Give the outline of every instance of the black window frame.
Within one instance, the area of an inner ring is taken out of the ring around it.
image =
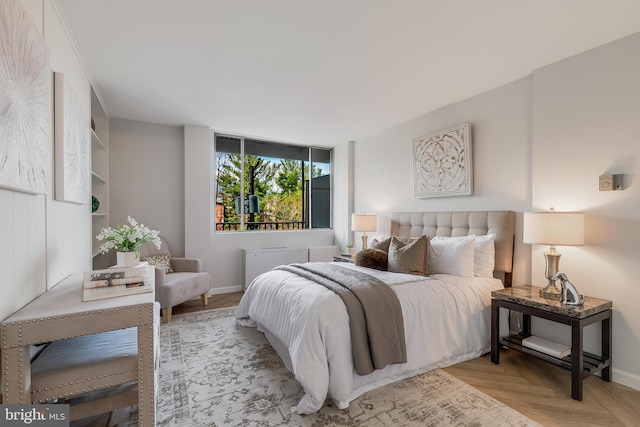
[[[282,143],[254,137],[246,137],[241,135],[213,132],[214,151],[215,189],[214,232],[219,233],[254,231],[277,231],[288,230],[333,229],[333,148]],[[299,228],[294,224],[288,223],[281,228],[278,222],[265,223],[246,221],[245,217],[257,207],[257,198],[252,200],[245,187],[245,155],[272,158],[302,161],[303,176],[302,181],[302,215]],[[220,147],[224,147],[222,152],[240,155],[240,176],[244,177],[240,182],[240,192],[244,197],[235,201],[235,213],[244,208],[244,214],[239,214],[240,222],[226,223],[226,209],[230,208],[222,203],[222,222],[219,222],[220,216],[218,164],[218,155]],[[329,173],[309,179],[303,169],[307,168],[313,174],[313,166],[319,164],[328,164]],[[247,223],[252,226],[247,229]],[[237,147],[232,146],[237,143]]]

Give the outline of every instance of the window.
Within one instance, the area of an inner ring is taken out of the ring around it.
[[[250,230],[286,230],[331,227],[331,149],[317,148],[282,144],[236,136],[215,134],[216,172],[216,193],[215,230],[219,232]]]

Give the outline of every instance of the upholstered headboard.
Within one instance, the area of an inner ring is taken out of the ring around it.
[[[418,237],[424,235],[431,237],[436,236],[449,236],[482,235],[496,233],[495,244],[495,271],[505,273],[505,286],[511,286],[511,276],[513,265],[513,255],[515,224],[515,211],[462,211],[458,212],[392,212],[390,235],[401,237]]]

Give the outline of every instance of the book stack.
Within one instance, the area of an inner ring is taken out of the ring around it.
[[[522,340],[522,344],[523,346],[546,354],[558,358],[563,358],[568,356],[571,354],[571,350],[570,346],[552,341],[541,337],[535,336],[530,336]]]
[[[132,267],[130,268],[112,268],[104,270],[95,270],[84,273],[83,288],[83,301],[89,301],[101,299],[141,293],[152,292],[150,285],[146,281],[147,267]]]

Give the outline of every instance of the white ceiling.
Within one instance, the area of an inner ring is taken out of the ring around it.
[[[109,117],[173,125],[192,124],[205,125],[215,130],[288,142],[328,146],[361,138],[531,74],[537,68],[625,36],[640,31],[640,0],[167,0],[55,0],[63,12],[89,74],[103,100]]]

